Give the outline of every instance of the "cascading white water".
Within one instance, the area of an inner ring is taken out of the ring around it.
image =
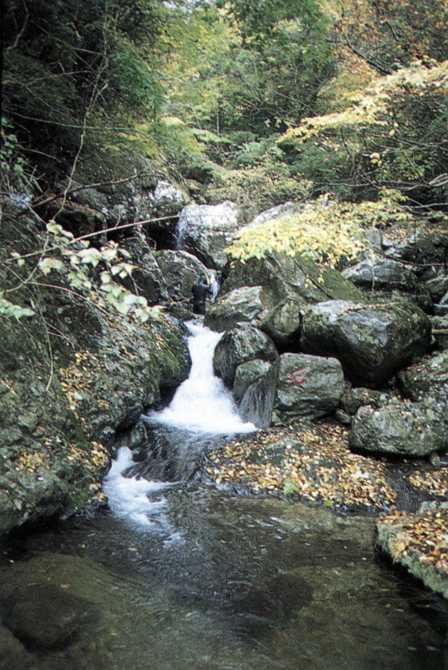
[[[150,423],[164,425],[183,430],[190,434],[221,435],[250,432],[256,430],[253,424],[243,422],[239,416],[231,395],[221,380],[214,375],[213,366],[213,356],[215,348],[222,335],[211,330],[196,322],[187,323],[191,335],[188,341],[192,364],[189,378],[179,386],[170,405],[160,412],[151,412],[146,418]],[[170,541],[178,539],[164,513],[167,503],[166,499],[160,495],[161,491],[173,485],[165,482],[126,477],[122,474],[133,464],[131,451],[123,446],[119,452],[104,482],[104,490],[108,498],[110,507],[114,514],[144,529],[161,532],[170,536]]]
[[[160,412],[152,412],[148,417],[151,421],[197,433],[224,434],[250,432],[256,429],[253,424],[243,422],[237,411],[230,393],[225,387],[222,381],[214,375],[213,366],[213,356],[215,348],[222,335],[213,331],[196,322],[189,322],[187,325],[191,333],[189,340],[189,348],[192,361],[192,365],[189,378],[178,388],[170,405]]]

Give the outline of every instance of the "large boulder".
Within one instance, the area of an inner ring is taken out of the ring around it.
[[[314,419],[333,413],[337,408],[344,391],[344,377],[341,365],[335,358],[327,358],[302,354],[288,353],[281,355],[277,363],[278,369],[277,383],[273,411],[273,423],[281,423],[296,417]]]
[[[237,367],[241,364],[251,360],[258,359],[269,361],[274,361],[278,355],[274,344],[270,338],[263,332],[251,325],[241,325],[225,333],[217,345],[215,350],[213,363],[216,376],[220,377],[229,388],[233,387]]]
[[[339,300],[320,303],[308,309],[304,316],[301,341],[303,351],[311,354],[334,356],[340,360],[348,377],[355,383],[366,385],[382,385],[399,369],[425,353],[429,348],[431,336],[431,323],[427,316],[415,305],[407,301],[398,301],[387,304],[378,304],[368,305]]]
[[[206,267],[196,257],[189,253],[184,251],[164,250],[155,253],[156,259],[164,278],[169,298],[174,301],[191,301],[193,286],[199,281],[208,282],[208,272]]]
[[[310,259],[306,259],[299,255],[293,256],[273,251],[267,253],[260,258],[251,257],[244,262],[238,259],[232,259],[226,272],[226,277],[222,287],[222,293],[246,286],[262,286],[271,296],[272,305],[276,305],[285,300],[290,298],[302,301],[306,303],[315,303],[330,299],[338,299],[358,301],[364,301],[364,294],[353,283],[336,270],[320,267]]]
[[[183,209],[180,215],[177,232],[177,240],[178,248],[187,250],[194,254],[204,262],[207,267],[222,270],[227,262],[226,247],[232,242],[240,226],[239,222],[240,214],[236,205],[230,202],[225,202],[218,205],[189,205]]]
[[[343,273],[344,277],[350,279],[355,285],[365,289],[378,290],[400,290],[406,292],[415,291],[417,287],[417,278],[413,271],[409,269],[403,264],[393,260],[385,259],[376,259],[372,261],[367,258],[347,269]]]
[[[438,451],[444,451],[448,449],[448,421],[443,406],[435,402],[406,403],[395,402],[378,409],[368,406],[360,408],[353,422],[350,443],[351,448],[360,451],[396,455],[422,457]]]
[[[425,285],[431,296],[433,301],[437,302],[442,299],[444,295],[448,292],[448,274],[438,274],[434,277],[426,281]]]
[[[423,360],[401,371],[398,376],[400,386],[405,395],[412,400],[417,401],[429,396],[439,398],[448,404],[448,351],[446,351]]]
[[[225,294],[214,303],[209,306],[207,310],[205,322],[206,325],[218,331],[226,330],[234,327],[239,323],[251,323],[258,326],[268,311],[270,303],[270,297],[266,292],[264,288],[259,286],[237,288]]]

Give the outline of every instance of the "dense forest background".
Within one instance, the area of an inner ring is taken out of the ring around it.
[[[332,191],[345,198],[374,197],[381,187],[399,188],[421,204],[444,201],[448,152],[446,78],[448,8],[442,0],[384,2],[380,0],[219,0],[212,2],[141,0],[126,4],[113,0],[10,0],[4,19],[2,150],[2,191],[20,193],[29,188],[47,190],[92,160],[87,176],[96,179],[94,159],[104,153],[141,151],[159,167],[179,178],[213,185],[207,197],[213,199],[222,194],[243,198],[250,184],[252,199],[258,189],[274,201]]]

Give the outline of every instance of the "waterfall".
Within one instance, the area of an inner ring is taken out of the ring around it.
[[[239,416],[231,394],[225,387],[222,381],[213,374],[213,354],[222,334],[214,332],[197,322],[188,322],[187,326],[191,335],[188,342],[192,365],[189,377],[178,388],[169,406],[158,412],[153,411],[143,418],[149,423],[171,431],[175,428],[177,441],[183,440],[184,449],[195,451],[191,443],[204,444],[213,436],[252,432],[255,428],[254,424],[243,422]],[[132,452],[124,446],[119,452],[104,482],[104,490],[109,500],[110,508],[115,515],[141,528],[170,535],[170,541],[176,538],[176,534],[170,524],[165,513],[168,500],[160,493],[174,484],[172,482],[152,481],[136,476],[126,476],[127,471],[135,464],[132,458]]]
[[[222,381],[214,375],[213,366],[213,356],[215,348],[222,335],[211,330],[196,322],[188,322],[187,326],[191,334],[188,343],[192,361],[192,365],[189,378],[179,386],[170,405],[160,412],[152,412],[147,418],[152,422],[183,429],[194,433],[226,434],[250,432],[256,429],[253,424],[243,422],[238,414],[230,392],[225,387]]]

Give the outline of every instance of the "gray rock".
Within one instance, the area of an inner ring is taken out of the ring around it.
[[[226,248],[233,240],[240,227],[239,219],[241,215],[236,205],[230,202],[225,202],[219,205],[189,205],[182,210],[178,224],[177,234],[178,248],[187,250],[200,258],[207,267],[222,270],[227,262]]]
[[[264,333],[253,326],[249,325],[241,325],[225,333],[216,347],[213,360],[215,374],[223,379],[224,383],[230,388],[233,388],[236,370],[240,364],[256,359],[261,359],[267,361],[274,361],[278,355],[274,344],[270,338]]]
[[[301,342],[303,351],[314,354],[334,356],[340,360],[348,377],[357,384],[382,385],[399,369],[427,351],[430,345],[431,325],[427,316],[416,306],[406,301],[399,301],[388,304],[369,305],[352,303],[348,301],[327,301],[309,308],[304,316]]]
[[[208,275],[207,268],[193,255],[184,251],[164,250],[155,253],[156,259],[164,278],[169,299],[176,302],[190,302],[192,299],[192,290],[194,285],[200,280],[204,282],[208,282]]]
[[[431,318],[432,328],[432,333],[435,345],[439,350],[444,350],[448,349],[448,315],[446,316],[435,316]]]
[[[275,393],[273,423],[281,423],[297,417],[314,419],[331,414],[337,409],[344,390],[344,377],[341,365],[336,359],[302,354],[288,353],[281,355],[277,363],[278,369],[277,385]]]
[[[167,286],[164,275],[157,261],[155,253],[144,240],[136,236],[122,242],[121,246],[130,253],[131,257],[130,261],[135,267],[131,277],[123,280],[123,284],[131,291],[135,291],[136,287],[139,292],[146,298],[149,304],[156,304],[167,300],[168,296]]]
[[[448,253],[448,231],[434,229],[430,229],[422,227],[409,235],[402,241],[389,243],[385,239],[385,255],[390,258],[401,261],[416,263],[428,263],[430,264],[444,262]]]
[[[236,369],[233,390],[233,395],[236,401],[240,402],[249,386],[250,386],[261,378],[265,376],[271,367],[271,363],[257,359],[256,359],[239,365]]]
[[[276,345],[283,348],[290,347],[296,348],[299,342],[300,338],[302,320],[306,305],[305,301],[295,298],[288,298],[270,310],[260,325],[260,328],[272,338]]]
[[[368,405],[378,408],[383,406],[391,402],[391,396],[382,392],[372,389],[360,387],[353,388],[347,383],[340,403],[342,409],[350,416],[354,416],[357,412],[359,408]]]
[[[445,411],[434,403],[419,403],[393,403],[377,410],[370,406],[360,408],[352,424],[352,431],[350,437],[350,447],[359,451],[396,455],[422,457],[437,451],[444,451],[448,449],[448,424]]]
[[[401,388],[405,396],[415,401],[424,399],[429,396],[440,399],[446,402],[448,407],[448,351],[446,351],[422,360],[400,372],[398,376],[398,380]]]
[[[219,331],[227,330],[234,327],[239,323],[251,323],[254,325],[259,326],[268,309],[269,297],[263,288],[258,286],[252,287],[243,287],[229,292],[222,296],[213,304],[208,307],[205,320],[205,325]]]
[[[336,270],[322,268],[313,262],[298,255],[292,256],[275,252],[269,252],[261,258],[251,258],[244,262],[235,259],[231,261],[221,292],[226,293],[236,288],[240,288],[244,286],[262,286],[271,297],[271,306],[273,307],[286,300],[291,299],[307,303],[314,303],[330,299],[341,299],[358,301],[362,302],[364,298],[363,292]]]
[[[153,206],[157,213],[163,216],[168,215],[175,214],[181,210],[189,201],[189,196],[183,189],[164,180],[158,181],[152,198]]]
[[[440,274],[425,282],[425,285],[431,296],[433,301],[437,302],[442,299],[444,295],[448,292],[448,274]]]
[[[275,206],[258,214],[245,228],[252,227],[267,223],[271,223],[276,220],[297,213],[303,209],[303,204],[292,202],[291,201]]]
[[[392,290],[396,289],[407,292],[415,291],[417,284],[417,280],[414,273],[401,263],[391,260],[373,259],[375,260],[364,259],[358,264],[343,271],[342,275],[352,281],[355,285],[365,289]]]
[[[249,421],[260,428],[265,428],[271,425],[275,397],[277,385],[278,372],[279,368],[278,364],[273,364],[263,377],[261,377],[248,387],[239,405],[240,414],[245,421]]]

